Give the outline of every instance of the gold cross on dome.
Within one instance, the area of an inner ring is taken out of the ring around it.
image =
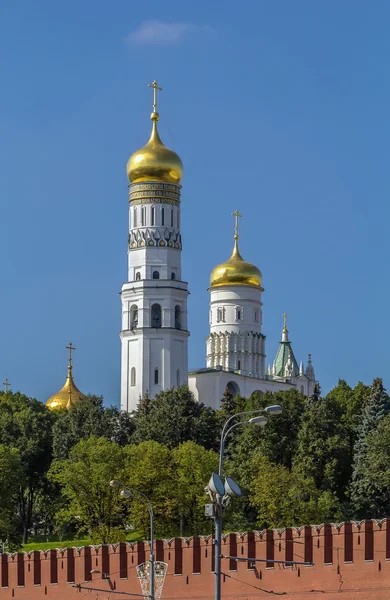
[[[8,389],[11,385],[8,380],[8,378],[7,377],[3,383],[4,387],[5,385],[5,391],[8,392]]]
[[[234,239],[238,239],[239,235],[238,233],[239,227],[239,218],[243,217],[242,216],[237,209],[232,214],[235,218],[235,234]]]
[[[72,352],[77,349],[72,345],[72,343],[71,341],[67,347],[66,345],[66,349],[70,350],[69,351],[69,366],[72,366]]]
[[[287,331],[287,318],[288,316],[285,312],[283,315],[284,323],[284,327],[283,331]]]
[[[150,84],[149,82],[148,87],[154,88],[153,89],[153,111],[156,112],[157,104],[157,90],[162,91],[162,88],[158,86],[157,81],[155,80]]]

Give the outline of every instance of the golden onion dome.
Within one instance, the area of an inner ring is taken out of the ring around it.
[[[247,285],[255,287],[261,287],[262,281],[262,275],[260,270],[254,265],[247,262],[241,257],[238,246],[238,235],[236,235],[235,239],[233,252],[230,258],[225,262],[216,266],[212,271],[210,277],[210,287],[214,287],[226,285]]]
[[[154,110],[151,115],[152,124],[152,132],[149,140],[146,145],[134,153],[129,159],[127,165],[127,175],[131,183],[135,183],[145,181],[158,181],[175,184],[179,184],[183,173],[183,165],[181,159],[176,153],[165,146],[161,140],[158,132],[157,125],[159,118],[159,114]]]
[[[65,384],[62,389],[55,394],[47,400],[46,405],[50,409],[69,408],[78,402],[82,398],[87,397],[82,393],[80,392],[74,382],[72,375],[72,367],[70,364],[68,367],[68,375]]]

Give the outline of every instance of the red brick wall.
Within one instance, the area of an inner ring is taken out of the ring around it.
[[[228,534],[223,538],[222,551],[225,557],[222,561],[222,596],[233,600],[241,598],[253,599],[265,595],[264,590],[285,593],[285,600],[302,600],[318,596],[323,600],[339,599],[339,591],[344,599],[380,600],[390,598],[390,518],[379,521],[367,521],[315,527],[289,528],[285,530],[261,531]],[[22,600],[87,598],[108,599],[110,590],[140,593],[141,589],[137,579],[135,567],[149,558],[149,548],[147,542],[78,548],[41,552],[6,554],[0,555],[0,599],[16,598]],[[212,599],[214,582],[213,576],[214,556],[212,541],[210,537],[162,540],[156,542],[157,558],[169,564],[162,597],[165,599],[184,598]],[[313,561],[313,566],[286,566],[261,562],[252,563],[232,560],[229,556],[274,560]],[[72,587],[77,584],[99,590],[92,592]],[[111,595],[111,600],[122,596]]]

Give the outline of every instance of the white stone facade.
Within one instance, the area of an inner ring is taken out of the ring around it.
[[[267,391],[273,392],[286,390],[294,388],[308,397],[313,393],[315,382],[308,379],[305,375],[292,379],[267,377],[260,379],[246,376],[236,372],[231,372],[220,369],[201,369],[199,370],[190,372],[188,381],[190,389],[194,395],[195,399],[216,410],[220,409],[220,403],[227,386],[234,396],[238,394],[247,398],[255,392],[263,393]]]
[[[130,412],[136,408],[140,398],[147,393],[152,397],[162,390],[186,383],[188,379],[188,352],[187,303],[188,291],[186,282],[181,281],[180,187],[176,185],[156,182],[143,182],[130,185],[128,267],[128,282],[123,284],[121,293],[122,309],[122,329],[120,334],[122,347],[121,368],[121,409]]]
[[[214,368],[221,367],[226,370],[234,370],[253,377],[262,378],[265,370],[265,337],[261,334],[262,320],[262,309],[261,296],[262,288],[256,288],[245,285],[225,285],[210,289],[210,332],[206,345],[206,363],[208,368]]]

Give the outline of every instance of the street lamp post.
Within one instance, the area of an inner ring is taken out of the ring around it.
[[[142,502],[148,509],[150,520],[150,600],[155,600],[155,565],[154,542],[154,515],[152,503],[146,495],[140,491],[128,488],[122,485],[121,481],[112,480],[109,485],[114,488],[122,488],[120,495],[126,498],[135,498]]]
[[[223,456],[226,437],[233,429],[244,424],[254,424],[260,426],[264,426],[267,421],[266,417],[258,413],[265,413],[277,415],[283,411],[281,405],[273,405],[263,409],[241,412],[230,417],[225,423],[221,435],[219,459],[219,468],[218,475],[222,479],[223,471]],[[216,495],[215,534],[214,542],[215,548],[215,600],[221,600],[221,560],[222,538],[222,524],[223,496],[217,492]],[[244,417],[244,419],[231,425],[231,422],[238,417]],[[258,415],[246,420],[245,419],[248,415]]]

